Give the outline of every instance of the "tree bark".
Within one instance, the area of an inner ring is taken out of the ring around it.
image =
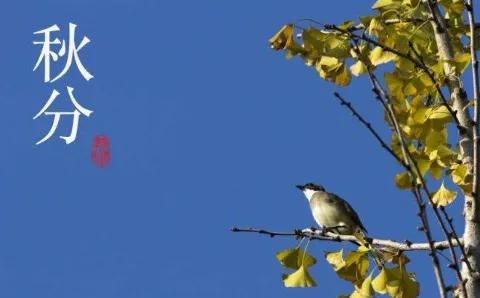
[[[480,270],[480,229],[477,203],[478,201],[478,194],[465,194],[464,207],[464,212],[465,228],[463,236],[464,244],[467,253],[468,261],[473,269],[471,272],[464,259],[462,262],[462,275],[465,282],[466,294],[459,291],[455,292],[457,297],[480,298],[480,281],[477,274]],[[460,79],[456,75],[450,64],[444,63],[444,70],[447,76],[452,108],[456,113],[460,125],[459,130],[459,142],[460,150],[463,156],[463,163],[467,165],[471,174],[476,165],[474,165],[473,142],[473,131],[472,126],[477,124],[472,122],[471,117],[465,107],[468,101],[466,94],[462,87]],[[436,43],[438,49],[439,59],[446,61],[450,61],[454,60],[454,55],[450,40],[444,19],[437,5],[427,0],[426,2],[430,9],[432,15],[432,19],[431,23],[434,30]]]

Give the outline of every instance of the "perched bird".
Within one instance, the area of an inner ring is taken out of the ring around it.
[[[327,192],[324,187],[311,183],[295,186],[302,191],[308,200],[314,219],[324,230],[345,235],[355,235],[359,234],[364,236],[367,231],[363,225],[358,215],[348,202],[336,195],[332,193]]]

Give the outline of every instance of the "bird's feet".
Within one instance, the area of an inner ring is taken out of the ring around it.
[[[318,235],[322,233],[321,230],[315,227],[307,227],[309,228],[305,228],[301,230],[303,233],[307,233],[314,234]]]

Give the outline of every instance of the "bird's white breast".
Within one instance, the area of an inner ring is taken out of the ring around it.
[[[314,190],[309,189],[305,189],[307,190],[304,190],[304,194],[308,200],[310,203],[310,201],[315,193],[319,192]]]

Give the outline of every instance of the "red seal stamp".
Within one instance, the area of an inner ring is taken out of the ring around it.
[[[99,167],[106,167],[110,162],[111,157],[110,148],[110,142],[108,136],[104,135],[98,135],[93,138],[91,157],[93,162],[93,163]]]

